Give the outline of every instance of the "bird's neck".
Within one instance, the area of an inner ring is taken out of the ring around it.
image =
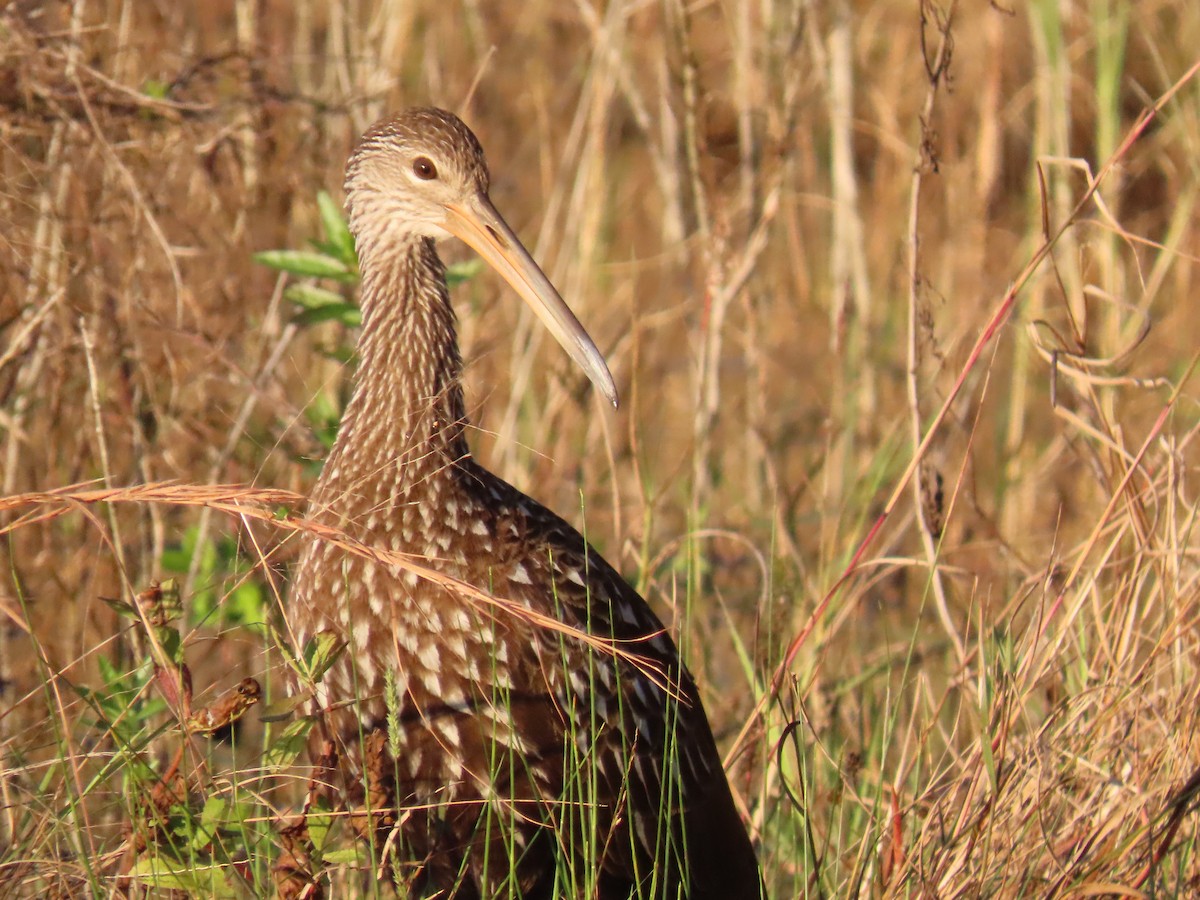
[[[444,472],[467,456],[460,359],[453,313],[445,281],[445,270],[430,238],[416,238],[387,248],[361,246],[363,328],[358,351],[360,359],[353,394],[346,408],[336,442],[324,469],[322,481],[355,485],[355,494],[395,496]],[[379,491],[369,490],[370,483],[377,483]]]

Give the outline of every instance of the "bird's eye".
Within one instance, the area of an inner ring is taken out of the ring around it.
[[[413,162],[413,171],[416,176],[423,180],[431,180],[437,177],[437,169],[431,160],[426,157],[422,156],[416,158]]]

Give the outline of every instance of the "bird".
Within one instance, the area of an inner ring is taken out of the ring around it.
[[[610,404],[618,404],[614,380],[596,345],[489,199],[490,175],[479,140],[456,115],[436,108],[415,108],[383,119],[364,132],[348,159],[344,184],[349,227],[358,250],[362,317],[355,380],[336,437],[309,498],[309,518],[376,552],[348,553],[345,544],[308,533],[294,573],[287,617],[298,647],[331,633],[345,648],[312,687],[310,755],[335,758],[343,773],[342,802],[390,806],[381,837],[396,874],[414,897],[566,897],[742,900],[765,895],[757,855],[731,791],[699,692],[665,626],[635,589],[566,521],[483,467],[469,452],[455,317],[436,241],[456,236],[480,254],[524,300]],[[384,557],[383,553],[410,555],[438,579]]]

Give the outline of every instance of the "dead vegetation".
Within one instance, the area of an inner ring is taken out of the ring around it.
[[[351,139],[384,110],[430,102],[462,112],[487,146],[497,201],[612,361],[624,399],[617,416],[604,409],[490,274],[456,288],[477,454],[490,467],[578,523],[679,631],[700,680],[776,896],[1188,896],[1196,892],[1197,670],[1197,279],[1200,274],[1200,10],[1183,0],[1076,3],[571,3],[463,3],[240,0],[195,4],[13,3],[0,12],[0,670],[0,897],[145,887],[238,895],[348,884],[358,857],[324,842],[331,816],[319,809],[303,829],[280,829],[309,782],[286,741],[288,722],[248,711],[223,743],[200,736],[161,673],[188,667],[198,708],[225,715],[249,677],[277,702],[281,622],[297,518],[346,388],[342,357],[354,334],[339,323],[299,324],[277,278],[251,255],[318,235],[317,190],[337,192]],[[154,622],[122,613],[155,580],[179,583],[178,657],[156,643]],[[165,834],[185,873],[156,870],[145,846]]]

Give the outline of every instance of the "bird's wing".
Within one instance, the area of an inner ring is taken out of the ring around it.
[[[516,598],[544,607],[546,594],[551,594],[556,618],[579,635],[542,629],[532,647],[562,714],[568,757],[564,764],[563,809],[571,808],[572,790],[579,791],[582,805],[595,804],[608,824],[603,866],[608,875],[635,884],[668,870],[685,871],[702,852],[715,851],[720,858],[728,858],[729,847],[721,845],[688,852],[684,843],[709,844],[710,822],[728,824],[746,840],[694,680],[681,661],[674,641],[645,600],[564,520],[507,485],[499,531],[511,533],[513,546],[522,547],[522,580],[508,584]]]

